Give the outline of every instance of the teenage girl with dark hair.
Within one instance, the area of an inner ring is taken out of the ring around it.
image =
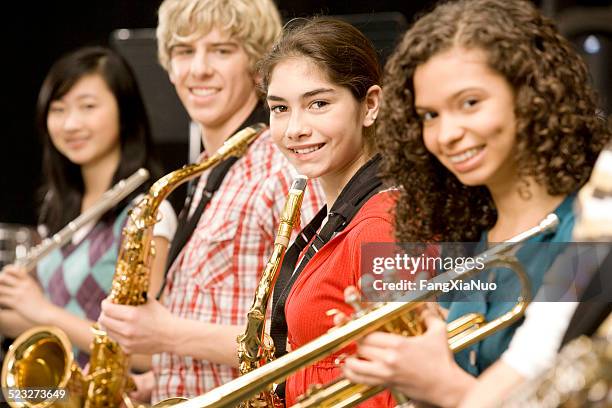
[[[275,289],[275,298],[281,293],[274,306],[272,330],[276,332],[276,319],[285,319],[289,349],[295,349],[325,333],[333,326],[333,317],[325,313],[332,308],[348,314],[349,309],[344,300],[343,291],[348,286],[357,286],[361,276],[360,259],[364,242],[393,242],[392,215],[395,191],[383,191],[378,176],[380,158],[375,149],[375,124],[382,95],[380,84],[381,74],[376,52],[364,35],[348,23],[328,18],[316,18],[289,28],[260,66],[270,112],[270,126],[274,141],[300,173],[319,180],[324,192],[327,206],[315,219],[320,219],[314,226],[318,233],[289,272],[296,268],[294,285],[277,284],[286,280],[280,276]],[[343,350],[297,372],[286,380],[286,406],[294,404],[298,396],[305,392],[310,384],[330,382],[342,373],[335,360]],[[394,402],[388,393],[383,393],[367,404],[373,407],[392,406]],[[285,350],[283,339],[276,344],[277,350]],[[327,221],[320,227],[324,215]]]
[[[38,264],[35,278],[16,266],[7,266],[0,276],[0,303],[4,309],[0,313],[0,327],[4,335],[14,337],[30,327],[53,324],[63,329],[80,352],[77,359],[83,364],[92,338],[90,327],[100,314],[100,303],[108,294],[114,273],[121,233],[129,209],[139,193],[144,192],[160,175],[160,169],[152,158],[152,140],[144,105],[134,76],[124,59],[109,49],[100,47],[86,47],[65,55],[52,66],[41,88],[37,106],[37,122],[43,141],[44,198],[41,210],[40,224],[46,235],[52,235],[97,202],[104,193],[120,180],[128,177],[143,166],[151,173],[148,182],[94,222],[78,231],[68,245],[51,253]],[[176,217],[170,205],[166,202],[161,207],[162,219],[155,229],[156,256],[152,272],[151,291],[159,291],[169,242],[176,227]]]

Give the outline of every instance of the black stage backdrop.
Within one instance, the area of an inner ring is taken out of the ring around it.
[[[151,28],[156,26],[156,12],[161,0],[61,0],[48,2],[17,2],[3,12],[2,36],[5,47],[3,51],[3,123],[0,142],[0,223],[36,224],[36,191],[41,181],[41,144],[34,127],[34,112],[37,93],[45,74],[54,60],[62,54],[82,45],[108,45],[111,31],[123,28]],[[402,13],[409,25],[417,13],[431,9],[433,2],[429,0],[348,0],[336,1],[314,0],[276,0],[284,19],[315,14],[332,14],[336,15],[395,11]],[[586,2],[582,0],[543,0],[537,2],[549,15],[556,15],[566,9],[576,6],[591,7],[609,5],[611,0],[593,0]],[[606,79],[606,93],[611,94],[609,86],[610,36],[607,42],[602,45],[607,48]],[[187,151],[173,145],[174,162],[186,162]],[[171,149],[160,142],[157,147],[166,157]],[[167,170],[173,169],[167,162]]]

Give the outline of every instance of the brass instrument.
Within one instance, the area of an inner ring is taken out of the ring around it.
[[[304,176],[297,176],[293,182],[280,218],[280,222],[274,244],[274,249],[266,265],[258,285],[252,305],[247,315],[248,319],[245,332],[237,338],[238,346],[239,370],[242,376],[268,363],[274,359],[274,345],[272,340],[265,332],[265,320],[268,303],[275,282],[278,275],[277,271],[282,263],[284,255],[289,243],[293,229],[299,222],[299,213],[308,179]],[[273,391],[271,384],[253,398],[240,404],[240,408],[251,408],[262,407],[281,408],[285,406],[280,399]]]
[[[505,407],[522,407],[527,406],[544,408],[553,407],[609,407],[612,403],[612,315],[609,315],[592,338],[581,336],[567,343],[560,351],[553,366],[534,381],[518,389],[512,397],[499,405]],[[612,235],[610,209],[606,201],[612,199],[612,144],[608,144],[599,156],[588,181],[578,194],[578,212],[573,234],[574,239],[580,241],[590,241],[609,242]]]
[[[440,294],[440,290],[416,291],[411,297],[410,302],[392,302],[384,303],[342,326],[334,328],[324,335],[277,359],[205,394],[178,405],[177,408],[209,408],[234,407],[276,382],[281,381],[296,371],[340,349],[374,331],[383,330],[403,331],[403,327],[414,327],[414,322],[404,319],[405,315],[419,307],[422,302],[435,295]],[[556,228],[559,221],[555,214],[551,214],[538,225],[478,255],[487,267],[511,266],[522,282],[522,294],[515,306],[508,312],[495,320],[461,334],[453,336],[451,347],[458,350],[482,339],[494,331],[507,326],[519,319],[526,308],[530,297],[530,288],[528,279],[519,263],[506,254],[520,243],[536,235]],[[472,268],[459,271],[455,269],[435,277],[430,281],[440,284],[469,277],[482,270]],[[363,397],[358,395],[350,403],[355,404],[372,395],[381,390],[374,387],[366,387]],[[365,386],[348,383],[350,394]],[[317,401],[318,406],[325,406],[325,400]],[[469,322],[468,327],[475,326]],[[341,387],[343,392],[348,390]]]
[[[267,128],[263,123],[243,129],[227,140],[219,150],[202,163],[189,165],[168,174],[154,183],[147,194],[130,212],[124,229],[110,295],[111,301],[118,304],[131,305],[141,305],[146,303],[150,266],[155,255],[152,239],[153,227],[158,220],[158,208],[165,198],[176,188],[231,155],[242,155],[250,144]],[[132,405],[125,395],[134,385],[128,375],[129,359],[117,343],[112,340],[95,324],[93,328],[94,338],[91,348],[89,372],[82,382],[83,396],[83,408],[112,408],[120,406],[121,402]],[[54,388],[65,381],[59,373],[42,375],[43,370],[53,371],[54,367],[46,362],[57,359],[57,355],[45,355],[33,361],[4,360],[9,372],[7,376],[16,389],[29,386],[16,381],[21,378],[45,378],[57,380],[50,383],[36,382],[36,386]],[[33,334],[40,339],[27,347],[31,350],[47,343],[45,337]],[[22,338],[11,347],[17,349],[31,343],[30,339]],[[44,405],[14,405],[39,408]],[[61,351],[68,355],[72,350],[68,347]],[[47,401],[47,406],[53,405],[54,401]],[[19,376],[14,370],[20,370]]]
[[[309,390],[292,407],[300,408],[309,407],[330,407],[337,408],[354,406],[368,399],[385,390],[385,386],[375,386],[353,383],[345,378],[341,377],[325,385],[313,384]],[[492,325],[505,318],[509,323],[487,330],[485,335],[472,334],[478,330],[482,330],[485,319],[483,315],[478,313],[469,313],[447,324],[447,331],[449,339],[449,349],[453,352],[458,352],[483,338],[487,335],[512,323],[521,317],[528,304],[530,295],[528,283],[523,286],[522,300],[510,311],[503,316],[487,324]],[[409,311],[404,315],[400,316],[398,320],[383,327],[385,331],[406,336],[422,335],[426,329],[423,323],[418,317],[415,311]],[[404,395],[392,391],[395,399],[402,406],[409,402]],[[492,266],[516,267],[516,265],[509,263],[501,262]],[[517,274],[523,283],[524,270]]]
[[[586,406],[593,407],[609,407],[612,402],[612,395],[610,391],[612,387],[612,315],[609,315],[602,324],[593,338],[582,336],[573,340],[564,346],[557,357],[553,367],[534,381],[519,389],[514,397],[499,405],[503,407],[535,407],[542,408],[565,407],[569,408]]]
[[[9,406],[15,408],[35,407],[40,408],[52,407],[65,408],[81,408],[83,399],[82,390],[84,380],[80,369],[74,359],[71,343],[65,333],[58,328],[47,326],[33,328],[21,334],[11,346],[4,361],[2,373],[2,390],[5,394],[5,398]],[[67,397],[60,400],[48,400],[36,398],[20,400],[11,399],[7,393],[7,389],[26,390],[30,388],[56,390],[64,390]]]
[[[54,406],[63,407],[80,406],[81,396],[76,392],[82,387],[82,375],[73,358],[72,347],[67,337],[61,330],[51,327],[36,327],[21,334],[11,346],[4,360],[1,381],[3,393],[9,388],[21,389],[33,387],[43,387],[68,389],[70,396],[70,401],[55,402]],[[140,186],[149,176],[148,170],[141,168],[128,178],[120,181],[107,191],[102,196],[92,207],[80,215],[51,237],[44,240],[28,252],[25,257],[16,260],[15,264],[24,267],[28,272],[32,271],[40,260],[54,250],[65,245],[80,228],[98,218]],[[23,407],[34,406],[42,408],[49,406],[54,402],[34,401],[17,402],[9,400],[8,404],[13,407]]]
[[[218,151],[202,163],[189,165],[168,174],[154,183],[147,194],[130,212],[127,223],[122,232],[123,236],[111,289],[110,298],[113,303],[127,305],[141,305],[145,303],[149,284],[150,268],[155,252],[152,239],[153,227],[157,221],[159,205],[175,188],[232,155],[242,155],[248,147],[266,127],[261,123],[242,130],[226,141]],[[121,349],[119,344],[110,339],[105,332],[98,327],[94,327],[94,341],[92,346],[89,367],[90,378],[87,389],[85,408],[110,408],[120,406],[125,390],[129,389],[128,377],[129,363],[128,357]]]

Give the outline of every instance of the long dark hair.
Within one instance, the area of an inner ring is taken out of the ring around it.
[[[37,125],[43,140],[43,169],[45,178],[42,190],[43,200],[40,213],[40,223],[45,225],[51,234],[56,232],[79,214],[84,191],[84,183],[79,165],[73,163],[56,149],[51,140],[47,126],[47,117],[51,103],[63,97],[84,75],[99,74],[104,80],[116,99],[119,111],[121,156],[120,162],[112,180],[112,185],[134,173],[139,167],[146,167],[151,173],[149,182],[133,193],[104,215],[107,218],[114,216],[126,206],[138,193],[149,186],[152,180],[156,180],[162,171],[152,156],[152,138],[148,119],[143,101],[133,73],[125,60],[112,50],[102,47],[84,47],[65,55],[54,63],[43,83],[38,98],[36,116]]]
[[[467,49],[480,49],[486,53],[489,67],[507,80],[514,90],[515,116],[517,120],[517,153],[515,158],[521,180],[531,178],[544,187],[550,195],[567,195],[578,190],[587,180],[598,154],[611,135],[598,108],[596,96],[590,84],[586,65],[568,42],[560,35],[552,22],[540,14],[533,4],[522,0],[461,0],[442,4],[416,22],[405,35],[385,67],[384,95],[380,115],[379,146],[384,155],[383,174],[388,181],[403,188],[397,211],[397,234],[400,241],[475,241],[496,222],[497,213],[488,189],[483,186],[470,187],[463,184],[426,149],[423,141],[422,124],[415,110],[413,79],[416,68],[438,54],[457,46]]]

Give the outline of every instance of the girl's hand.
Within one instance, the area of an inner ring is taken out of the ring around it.
[[[38,283],[24,268],[13,265],[7,265],[0,273],[0,306],[17,311],[22,316],[36,324],[48,324],[52,320],[49,315],[52,309],[48,300],[44,295],[42,289]]]
[[[392,387],[412,398],[442,406],[455,406],[467,390],[462,388],[471,377],[458,367],[449,348],[446,322],[439,317],[439,312],[431,307],[425,308],[421,313],[428,330],[421,336],[407,337],[390,333],[376,332],[365,337],[359,344],[357,355],[348,358],[344,365],[344,374],[353,382]]]

